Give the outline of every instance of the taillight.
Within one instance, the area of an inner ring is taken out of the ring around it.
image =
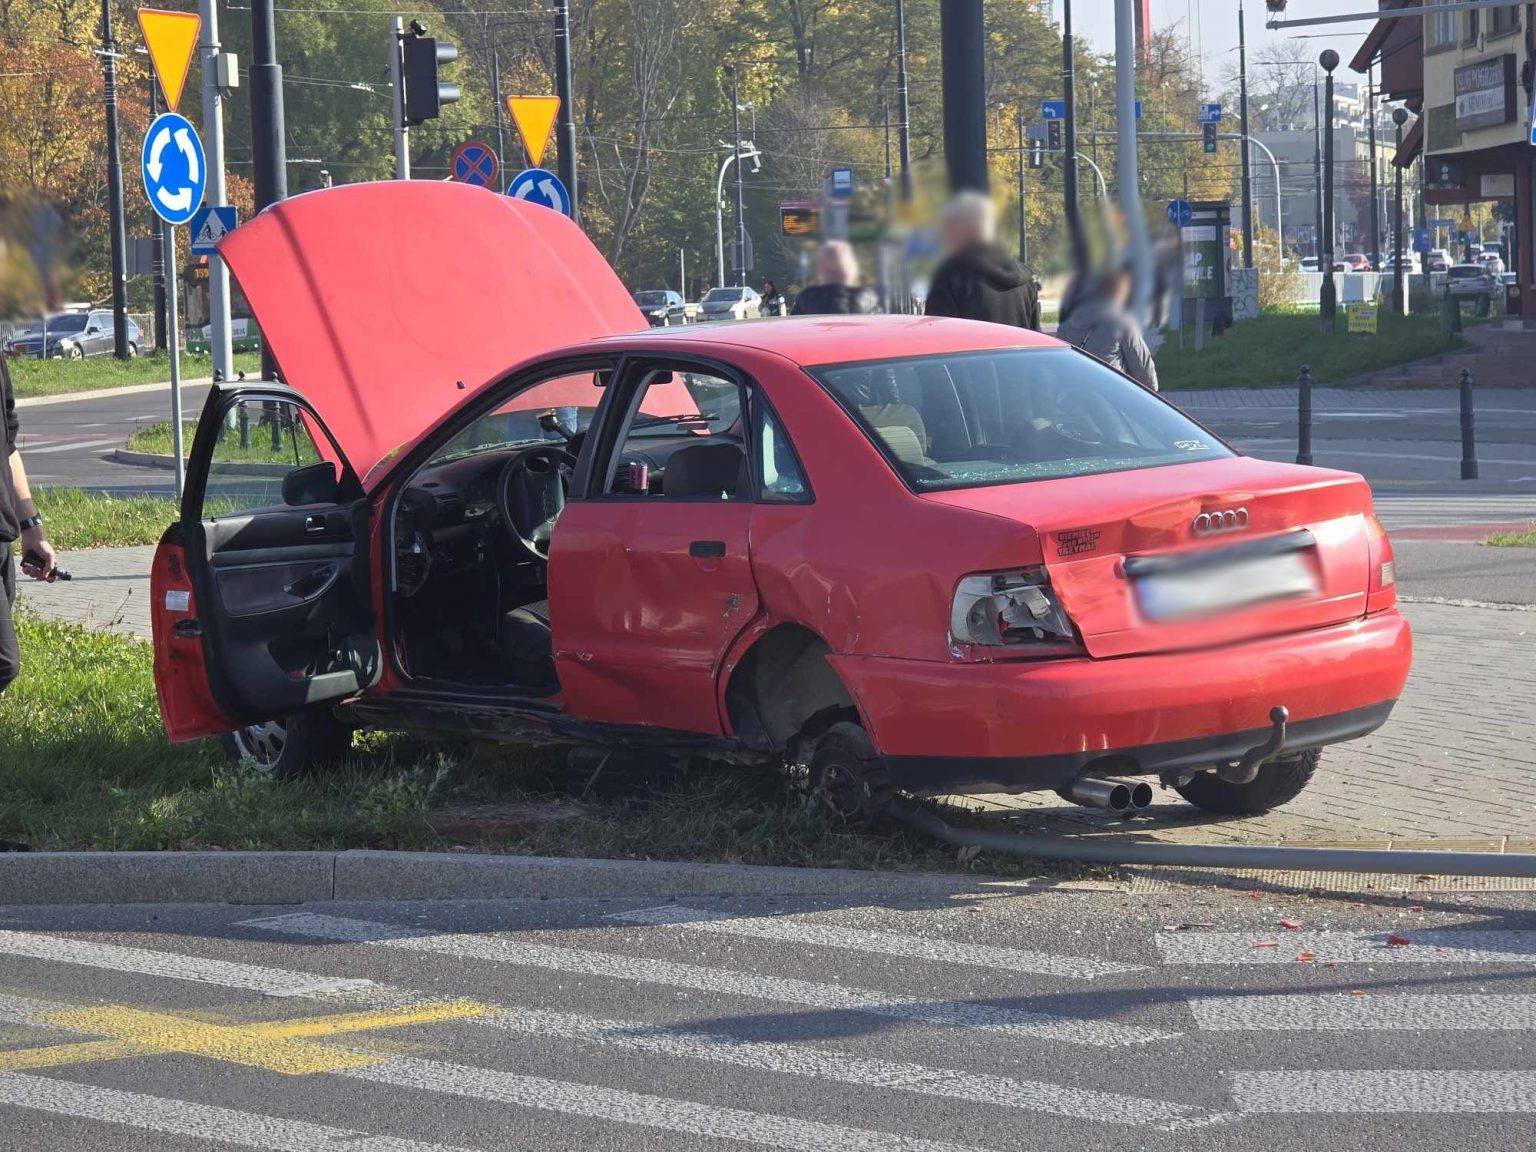
[[[952,604],[950,628],[951,652],[964,659],[967,647],[1008,650],[1007,655],[1047,656],[1081,654],[1082,650],[1074,625],[1052,591],[1045,568],[1036,567],[964,576],[958,583]]]
[[[1368,536],[1368,556],[1367,615],[1394,607],[1397,601],[1395,585],[1395,558],[1390,539],[1375,515],[1368,515],[1366,521]]]

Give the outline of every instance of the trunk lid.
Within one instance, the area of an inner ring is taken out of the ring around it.
[[[1208,646],[1336,623],[1364,616],[1368,590],[1370,489],[1361,477],[1348,473],[1235,457],[1161,468],[929,494],[923,498],[1011,519],[1032,534],[1058,599],[1079,630],[1089,655],[1106,657]]]
[[[616,275],[577,226],[559,213],[468,185],[441,181],[383,181],[312,192],[272,205],[226,236],[217,247],[250,303],[285,380],[313,402],[357,473],[365,476],[382,458],[424,431],[475,390],[520,362],[588,339],[647,328],[646,320]]]

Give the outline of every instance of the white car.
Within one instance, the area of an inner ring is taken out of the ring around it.
[[[1505,271],[1505,266],[1501,255],[1498,251],[1484,250],[1477,258],[1477,262],[1487,269],[1497,277],[1502,277]]]
[[[1300,269],[1304,272],[1316,272],[1320,270],[1320,264],[1319,257],[1315,256],[1301,257],[1300,264]]]
[[[759,317],[760,313],[761,298],[755,290],[749,287],[717,287],[710,290],[701,301],[699,320],[704,321],[736,320]]]

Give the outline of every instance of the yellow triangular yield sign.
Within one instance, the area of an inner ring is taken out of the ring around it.
[[[560,108],[560,101],[558,96],[508,96],[507,105],[524,143],[532,167],[540,167],[550,133]]]
[[[200,16],[195,13],[147,9],[140,9],[137,14],[140,28],[169,111],[177,111],[200,30]]]

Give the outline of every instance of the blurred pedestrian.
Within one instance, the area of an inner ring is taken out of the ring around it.
[[[1152,353],[1143,336],[1141,327],[1128,310],[1133,284],[1131,271],[1124,267],[1115,267],[1101,273],[1086,296],[1056,331],[1058,338],[1083,350],[1130,376],[1151,391],[1158,391],[1158,380]]]
[[[33,501],[25,469],[17,445],[19,426],[10,378],[4,358],[0,356],[0,408],[4,421],[4,464],[0,468],[0,693],[15,680],[20,670],[19,648],[12,615],[12,607],[15,597],[15,558],[12,544],[19,539],[23,550],[22,571],[35,579],[51,581],[56,578],[55,552],[47,541],[42,519]]]
[[[760,311],[764,316],[780,316],[785,314],[785,301],[771,278],[765,278],[762,283],[760,295],[761,299]]]
[[[956,194],[945,207],[940,220],[941,243],[947,255],[935,272],[925,303],[926,314],[980,320],[1040,330],[1039,294],[1031,276],[996,243],[996,208],[990,198],[978,192],[964,191]]]
[[[819,314],[869,314],[878,311],[878,298],[873,288],[860,284],[860,273],[852,247],[846,241],[832,240],[822,244],[817,256],[818,283],[806,287],[797,295],[792,313],[796,315]]]

